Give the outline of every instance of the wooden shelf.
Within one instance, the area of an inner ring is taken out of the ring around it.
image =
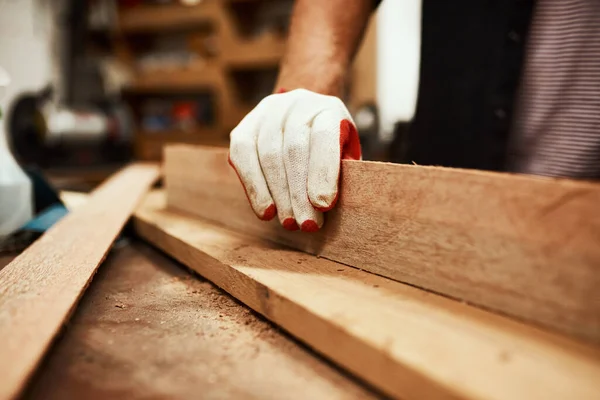
[[[237,125],[253,108],[252,106],[237,104],[237,101],[234,105],[234,103],[230,104],[230,107],[226,110],[227,114],[227,120],[224,125],[224,129],[227,131],[230,131],[237,126]]]
[[[122,32],[127,33],[135,33],[154,32],[168,30],[176,30],[184,28],[188,28],[200,25],[210,25],[215,21],[218,10],[217,6],[213,0],[204,2],[194,6],[172,5],[148,5],[138,6],[130,9],[120,10],[119,15],[119,27]]]
[[[221,70],[212,64],[208,63],[207,64],[185,67],[178,69],[163,69],[144,72],[136,74],[136,79],[126,88],[130,91],[141,92],[173,92],[190,91],[200,89],[210,89],[222,87],[224,79]]]
[[[224,64],[234,67],[256,67],[275,66],[279,64],[284,54],[286,46],[286,40],[275,33],[271,32],[253,40],[229,39],[223,39],[222,53],[221,57]]]

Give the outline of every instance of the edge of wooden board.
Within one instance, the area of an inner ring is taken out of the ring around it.
[[[151,164],[134,164],[125,168],[111,177],[97,189],[80,205],[56,224],[8,265],[0,271],[0,399],[15,399],[23,389],[51,344],[74,309],[120,231],[145,193],[159,176],[159,167]]]
[[[343,160],[340,202],[336,208],[327,214],[324,228],[315,234],[285,231],[277,221],[260,222],[252,211],[237,177],[227,162],[227,149],[215,149],[186,145],[176,145],[165,148],[165,180],[169,207],[193,214],[243,232],[468,302],[596,343],[600,343],[600,252],[600,185],[595,183],[455,169]]]
[[[435,398],[544,399],[578,398],[591,399],[600,397],[600,350],[481,309],[401,283],[234,231],[188,214],[166,209],[163,192],[153,192],[133,216],[137,232],[145,239],[225,290],[317,351],[389,395],[409,399]]]

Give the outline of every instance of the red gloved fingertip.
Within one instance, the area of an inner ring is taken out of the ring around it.
[[[340,154],[342,160],[361,160],[361,147],[358,132],[354,124],[349,120],[345,119],[340,122]],[[338,190],[334,198],[330,204],[324,207],[317,206],[311,202],[313,208],[321,212],[327,212],[334,208],[338,201],[340,192],[338,187]],[[341,182],[341,177],[339,179]],[[340,171],[341,176],[341,170]]]
[[[258,216],[261,220],[265,221],[269,221],[273,219],[277,212],[276,206],[272,203],[264,212],[262,216]],[[238,172],[229,155],[228,156],[228,162],[235,172],[243,188],[249,203],[252,204],[249,196],[245,186]]]
[[[292,231],[296,231],[300,228],[294,218],[288,218],[284,220],[282,226],[287,230]]]
[[[320,207],[315,205],[311,202],[311,204],[315,210],[322,212],[327,212],[333,209],[336,205],[339,198],[339,189],[330,205],[324,207]]]
[[[312,220],[308,220],[304,222],[303,222],[301,226],[301,231],[304,232],[316,232],[320,229],[319,228],[316,222]]]
[[[350,120],[345,119],[340,122],[340,138],[341,158],[347,160],[360,160],[361,156],[361,148],[359,135],[357,130],[355,126]]]
[[[260,219],[264,221],[268,221],[272,220],[275,216],[277,212],[276,206],[273,204],[271,204],[265,211]]]

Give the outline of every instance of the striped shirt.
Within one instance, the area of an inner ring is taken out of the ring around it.
[[[550,176],[590,179],[600,179],[600,0],[423,0],[419,95],[414,119],[407,125],[399,124],[391,151],[391,160],[395,162],[526,173]]]
[[[539,0],[536,5],[530,30],[524,67],[513,126],[511,144],[509,148],[509,169],[513,171],[542,175],[591,179],[600,178],[600,0]]]

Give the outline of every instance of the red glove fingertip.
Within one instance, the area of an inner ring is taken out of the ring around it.
[[[265,211],[260,219],[264,221],[269,221],[273,219],[277,213],[277,209],[275,205],[273,204],[271,204]]]
[[[360,141],[357,129],[351,121],[347,119],[345,119],[340,122],[340,150],[341,160],[361,160],[361,148]],[[335,207],[338,201],[340,192],[339,187],[334,198],[328,206],[322,207],[317,206],[311,202],[312,206],[318,211],[323,212],[329,211]],[[341,179],[338,179],[338,185],[341,180]],[[340,168],[340,178],[342,172]]]
[[[308,232],[313,233],[318,231],[320,229],[319,228],[316,222],[311,220],[306,220],[308,221],[303,222],[301,226],[301,231],[304,232]]]
[[[339,197],[339,190],[338,190],[333,200],[332,201],[328,206],[322,207],[317,206],[311,202],[309,198],[309,201],[315,210],[322,212],[326,212],[329,211],[335,207],[338,201]]]
[[[257,214],[258,218],[264,221],[269,221],[273,219],[277,213],[277,209],[275,204],[271,204],[271,205],[267,207],[262,216]],[[244,192],[247,198],[249,203],[252,205],[251,201],[245,186],[236,168],[231,159],[230,155],[228,155],[228,162],[235,172],[244,190]]]
[[[360,160],[362,155],[360,141],[359,137],[358,132],[355,126],[351,121],[345,119],[340,122],[340,137],[341,159],[346,160]]]
[[[284,220],[282,225],[283,225],[284,228],[289,231],[296,231],[300,228],[294,218],[288,218]]]

